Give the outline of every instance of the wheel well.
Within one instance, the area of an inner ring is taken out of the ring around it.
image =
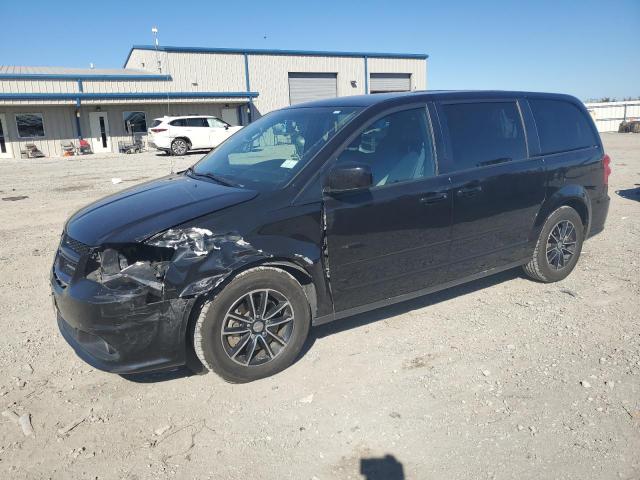
[[[316,316],[317,310],[317,302],[316,289],[312,279],[308,274],[298,267],[285,263],[267,263],[264,265],[280,269],[290,274],[301,286],[309,302],[312,320]]]
[[[311,277],[300,267],[298,267],[291,263],[274,261],[251,265],[249,265],[232,273],[215,289],[197,298],[190,312],[185,331],[186,335],[186,355],[188,366],[198,374],[202,366],[197,358],[193,349],[192,339],[194,327],[202,308],[206,302],[212,300],[216,293],[223,288],[237,276],[244,272],[255,268],[264,267],[268,267],[278,269],[286,272],[292,276],[301,286],[309,302],[312,320],[316,316],[317,310],[317,299],[315,286]]]
[[[179,137],[175,137],[172,141],[171,143],[173,143],[173,141],[180,139],[185,140],[189,146],[190,148],[192,144],[189,138],[187,137],[181,136]]]
[[[581,200],[575,199],[568,199],[563,201],[561,206],[565,205],[570,207],[577,211],[582,221],[583,226],[585,230],[588,228],[589,220],[589,215],[588,210],[585,204]]]

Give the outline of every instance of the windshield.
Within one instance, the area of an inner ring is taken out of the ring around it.
[[[274,190],[285,184],[308,163],[315,153],[325,144],[350,120],[362,109],[351,107],[345,108],[324,107],[320,108],[304,108],[280,110],[272,113],[243,128],[196,164],[192,170],[195,175],[209,175],[229,183],[260,190]]]

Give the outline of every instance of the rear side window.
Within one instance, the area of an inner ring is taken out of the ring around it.
[[[525,136],[521,118],[516,102],[488,102],[445,104],[442,106],[445,115],[452,146],[453,162],[453,168],[447,169],[456,171],[526,158],[527,154]]]
[[[186,126],[189,127],[208,127],[208,124],[205,118],[197,118],[192,117],[184,119],[186,120]]]
[[[171,127],[172,126],[182,127],[186,126],[186,120],[184,119],[177,119],[170,122]]]
[[[529,101],[535,120],[541,144],[541,154],[548,154],[594,146],[598,143],[591,126],[584,113],[575,105],[569,102],[559,100],[537,99],[530,99]]]

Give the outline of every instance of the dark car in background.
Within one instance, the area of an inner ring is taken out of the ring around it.
[[[609,161],[595,127],[583,104],[569,95],[516,92],[433,92],[342,97],[276,110],[241,130],[188,170],[124,190],[81,209],[67,221],[50,276],[60,331],[81,357],[97,368],[123,374],[184,366],[213,370],[230,382],[244,382],[274,374],[291,364],[301,351],[310,327],[432,292],[518,266],[537,282],[561,281],[575,268],[584,239],[603,230],[609,203],[608,191]]]

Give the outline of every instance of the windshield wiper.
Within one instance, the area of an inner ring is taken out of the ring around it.
[[[224,177],[219,176],[212,173],[204,173],[196,172],[193,167],[189,167],[186,172],[191,174],[197,176],[208,178],[214,180],[215,182],[225,186],[234,187],[243,187],[243,185],[233,182],[228,179]]]

